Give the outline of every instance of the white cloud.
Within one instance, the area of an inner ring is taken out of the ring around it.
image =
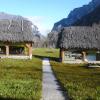
[[[31,21],[32,21],[34,25],[36,25],[39,29],[40,33],[46,36],[49,31],[50,33],[51,28],[49,27],[48,26],[46,20],[46,18],[42,16],[28,16],[25,18],[27,18]]]

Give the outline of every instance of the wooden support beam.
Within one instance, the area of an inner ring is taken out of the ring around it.
[[[9,45],[6,45],[6,56],[9,56]]]
[[[29,52],[29,56],[31,60],[32,58],[32,45],[30,43]]]
[[[26,44],[27,49],[28,47],[28,55],[30,58],[31,60],[32,58],[32,43],[28,43],[29,44]]]
[[[83,56],[83,61],[87,61],[86,56],[86,52],[84,51],[82,52]]]

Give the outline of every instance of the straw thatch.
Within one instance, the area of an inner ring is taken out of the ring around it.
[[[100,25],[94,25],[91,27],[77,27],[79,26],[75,27],[67,27],[61,30],[60,34],[59,32],[58,41],[58,47],[68,49],[99,49],[100,51]]]
[[[25,18],[21,18],[21,20],[16,20],[12,19],[8,20],[10,19],[0,19],[0,42],[33,42],[33,40],[32,27],[31,28],[32,24],[32,23],[26,19]]]

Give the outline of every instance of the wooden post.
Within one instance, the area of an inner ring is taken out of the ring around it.
[[[81,52],[83,53],[83,61],[87,61],[86,58],[86,52],[85,51]]]
[[[6,56],[9,56],[9,45],[6,45]]]
[[[29,56],[31,60],[32,58],[32,44],[30,44],[29,51]]]
[[[25,45],[28,47],[28,55],[31,60],[32,58],[32,43],[29,43]]]
[[[61,61],[63,64],[64,58],[64,49],[61,49],[60,51],[60,55]]]

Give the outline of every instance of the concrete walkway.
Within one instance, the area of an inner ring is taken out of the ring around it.
[[[43,79],[42,88],[43,86],[42,95],[42,100],[66,100],[63,94],[63,90],[62,92],[61,88],[58,83],[51,69],[51,67],[48,59],[44,59],[43,62]]]

